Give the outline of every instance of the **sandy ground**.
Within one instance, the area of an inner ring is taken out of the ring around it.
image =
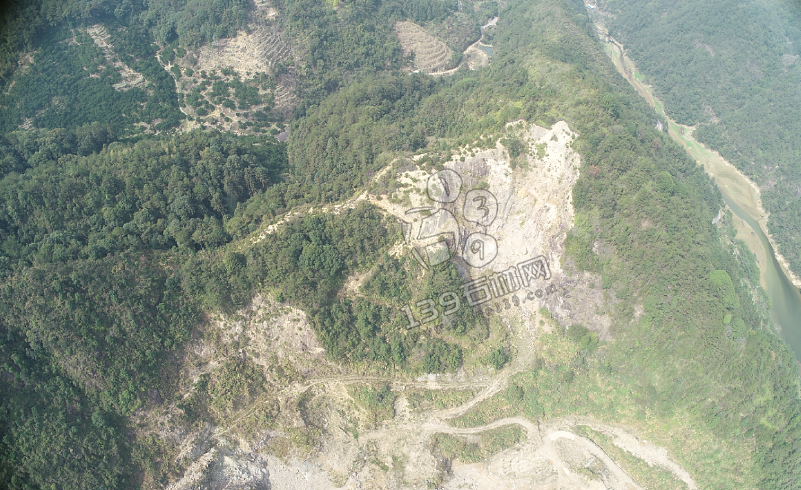
[[[449,433],[469,434],[508,424],[517,424],[525,427],[529,435],[527,441],[500,453],[484,462],[454,466],[452,479],[443,488],[526,488],[549,489],[553,488],[602,489],[612,488],[637,489],[642,488],[600,448],[591,441],[571,432],[571,427],[580,424],[586,425],[613,438],[615,445],[649,464],[658,466],[671,472],[692,490],[697,488],[695,482],[685,470],[671,460],[665,449],[641,440],[624,429],[601,424],[586,418],[571,418],[551,420],[537,426],[524,419],[513,418],[500,420],[476,429],[460,429]],[[575,468],[590,467],[602,478],[592,480],[576,473]]]
[[[480,400],[485,399],[505,388],[507,376],[499,376],[470,401],[455,408],[418,413],[409,410],[403,395],[396,401],[396,417],[373,430],[361,432],[357,439],[341,428],[347,425],[346,417],[332,405],[326,404],[323,418],[331,428],[317,454],[310,458],[282,460],[269,455],[212,449],[196,460],[181,480],[170,488],[178,490],[207,480],[210,488],[238,488],[242,485],[268,484],[270,489],[391,488],[426,488],[438,471],[437,460],[430,454],[429,439],[439,433],[470,436],[509,425],[518,425],[524,429],[525,440],[478,463],[466,464],[455,462],[441,487],[447,489],[467,488],[598,489],[639,489],[643,488],[600,448],[591,441],[572,432],[576,425],[586,425],[612,438],[615,445],[648,463],[670,471],[692,490],[698,488],[690,475],[672,460],[665,449],[639,439],[626,429],[602,424],[587,418],[569,418],[550,420],[538,424],[519,417],[501,419],[480,427],[470,428],[453,428],[446,421],[465,412]],[[341,383],[358,382],[344,378],[327,380],[330,401],[338,398],[334,393],[343,392]],[[431,382],[419,382],[401,384],[398,389],[416,384],[431,387]],[[440,381],[432,385],[438,388],[452,386],[451,382]],[[593,478],[581,470],[592,467]],[[454,385],[465,385],[463,380]]]

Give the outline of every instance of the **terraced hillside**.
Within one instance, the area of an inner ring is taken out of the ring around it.
[[[167,46],[160,53],[158,59],[175,80],[178,91],[182,93],[186,104],[182,109],[183,113],[194,119],[197,124],[188,123],[188,128],[202,124],[220,129],[249,132],[274,129],[276,133],[283,129],[272,125],[291,111],[297,100],[292,91],[295,84],[294,70],[286,68],[292,58],[292,50],[275,24],[268,22],[257,27],[253,33],[243,32],[237,37],[216,41],[193,52]],[[124,64],[112,50],[113,46],[105,27],[99,24],[85,29],[96,45],[102,49],[107,60],[121,74],[121,81],[114,85],[114,90],[125,91],[136,87],[146,88],[143,76]]]
[[[415,69],[425,73],[432,73],[446,70],[452,67],[452,63],[454,51],[438,38],[430,34],[417,24],[407,21],[395,23],[394,30],[397,35],[403,49],[404,55],[414,54],[415,59],[414,63]]]
[[[292,58],[292,52],[290,46],[285,41],[277,26],[273,24],[257,27],[253,33],[242,32],[236,37],[216,41],[207,46],[203,46],[198,52],[197,67],[202,70],[211,71],[220,70],[230,67],[244,76],[248,72],[268,72],[274,69],[277,63],[284,62]]]
[[[177,89],[184,95],[184,113],[194,119],[187,127],[204,126],[239,132],[270,132],[276,135],[284,126],[275,124],[285,119],[298,102],[294,92],[297,77],[294,67],[294,52],[277,21],[278,13],[268,2],[260,1],[250,16],[250,31],[239,31],[236,37],[219,39],[185,54],[183,50],[175,50],[175,56],[171,46],[166,47],[161,57],[165,67],[175,76]]]

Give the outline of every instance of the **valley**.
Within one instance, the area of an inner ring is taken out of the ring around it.
[[[687,151],[715,180],[729,208],[727,215],[737,230],[737,238],[745,242],[754,255],[761,270],[760,282],[773,300],[771,312],[772,318],[780,328],[781,335],[790,344],[797,355],[801,355],[801,281],[788,267],[786,259],[776,252],[778,246],[768,232],[768,214],[763,208],[758,187],[733,165],[722,158],[720,154],[707,148],[693,138],[693,127],[680,125],[666,116],[662,102],[655,97],[652,88],[642,82],[634,64],[625,54],[620,44],[606,34],[602,24],[597,27],[605,40],[605,49],[620,73],[655,110],[660,118],[667,122],[667,131],[673,139],[683,146]]]

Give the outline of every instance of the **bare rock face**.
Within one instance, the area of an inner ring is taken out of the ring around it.
[[[237,456],[229,451],[212,449],[196,460],[186,471],[182,479],[169,487],[169,490],[187,490],[192,489],[215,490],[227,489],[242,490],[270,490],[269,473],[266,460],[254,455],[245,456],[241,455]]]
[[[497,314],[506,319],[522,319],[529,329],[537,328],[530,320],[544,307],[564,328],[577,323],[597,332],[602,340],[609,337],[610,317],[606,315],[600,279],[584,272],[571,275],[563,268],[565,238],[574,224],[572,190],[579,175],[580,159],[570,146],[576,136],[565,122],[559,122],[549,129],[520,121],[510,124],[508,137],[499,139],[494,149],[465,149],[444,165],[444,170],[431,173],[415,169],[401,173],[397,179],[401,185],[412,188],[405,202],[370,199],[402,222],[407,236],[407,253],[430,265],[450,258],[457,264],[468,282],[473,300],[485,314]]]
[[[220,454],[215,462],[214,467],[210,474],[211,485],[210,486],[212,490],[224,489],[238,489],[267,490],[270,488],[269,479],[269,472],[266,466],[266,461],[261,460],[261,458],[252,457],[248,459],[239,459],[229,455]]]

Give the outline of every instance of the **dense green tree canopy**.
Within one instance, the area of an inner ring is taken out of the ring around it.
[[[693,135],[700,141],[719,152],[761,187],[763,204],[770,213],[769,228],[795,273],[801,273],[801,202],[798,198],[801,187],[801,92],[797,89],[801,76],[801,8],[797,2],[780,0],[766,2],[719,0],[708,2],[681,1],[671,6],[655,1],[610,0],[600,5],[615,14],[610,26],[612,33],[621,42],[665,103],[669,115],[682,124],[698,127]]]

